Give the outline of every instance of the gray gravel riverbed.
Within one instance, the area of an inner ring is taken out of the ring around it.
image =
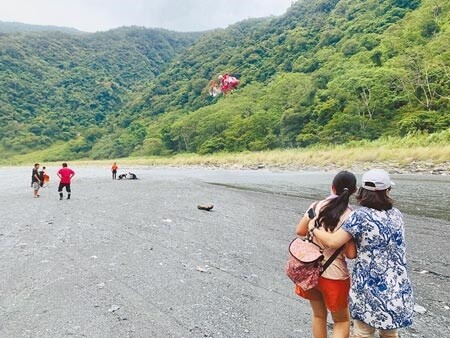
[[[267,170],[245,170],[157,168],[126,168],[120,171],[134,171],[140,180],[112,181],[108,168],[83,167],[74,169],[77,173],[72,185],[73,195],[71,200],[58,200],[55,168],[49,168],[51,179],[50,186],[41,190],[41,198],[33,200],[30,186],[31,168],[0,168],[0,337],[10,338],[21,337],[39,338],[72,337],[106,338],[139,337],[275,337],[310,337],[310,306],[293,294],[292,284],[283,273],[288,243],[294,236],[295,226],[303,212],[314,199],[326,196],[334,172],[275,172]],[[415,289],[416,303],[426,309],[426,313],[416,313],[414,326],[402,332],[402,337],[450,338],[450,244],[449,203],[450,181],[449,177],[400,176],[394,178],[398,184],[392,193],[404,210],[408,243],[408,261]],[[196,208],[199,203],[214,203],[213,212],[200,211]]]

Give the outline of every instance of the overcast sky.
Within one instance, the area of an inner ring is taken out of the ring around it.
[[[283,14],[295,0],[0,0],[0,21],[11,21],[31,24],[64,26],[76,28],[83,31],[92,32],[106,30],[117,27],[134,25],[155,28],[164,28],[179,31],[200,31],[215,28],[224,27],[244,19]]]

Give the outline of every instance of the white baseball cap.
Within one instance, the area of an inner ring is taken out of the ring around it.
[[[362,179],[362,188],[371,191],[377,191],[386,190],[390,188],[395,184],[390,179],[389,174],[385,170],[381,169],[373,169],[363,174]]]

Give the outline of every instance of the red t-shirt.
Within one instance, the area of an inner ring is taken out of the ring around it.
[[[71,183],[71,179],[75,174],[75,173],[72,169],[65,167],[67,168],[61,168],[58,172],[58,173],[60,177],[60,183],[65,184],[69,184]]]

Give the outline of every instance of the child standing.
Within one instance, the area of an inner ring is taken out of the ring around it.
[[[342,250],[319,278],[318,285],[314,288],[306,291],[296,285],[295,292],[301,297],[309,300],[313,312],[312,329],[314,338],[327,338],[327,320],[328,310],[331,314],[334,322],[333,338],[348,338],[350,331],[350,319],[348,307],[348,297],[350,286],[349,273],[344,255],[348,258],[356,258],[355,244],[349,239]],[[349,208],[349,198],[356,190],[356,178],[351,172],[341,171],[333,179],[330,196],[323,200],[313,204],[297,226],[297,235],[304,236],[313,230],[316,225],[320,228],[330,232],[336,231],[349,216],[351,212]],[[323,248],[324,261],[329,259],[336,250],[327,248],[321,241],[313,237],[313,242]]]

